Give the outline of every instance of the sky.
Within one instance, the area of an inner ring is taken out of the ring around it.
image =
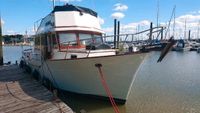
[[[200,5],[200,0],[55,0],[57,5],[63,5],[67,3],[81,6],[86,7],[92,9],[98,13],[98,17],[101,24],[103,30],[107,33],[112,35],[113,29],[113,19],[116,18],[121,21],[121,32],[125,33],[129,33],[139,31],[145,29],[149,27],[150,22],[153,22],[155,27],[157,25],[157,21],[158,3],[159,5],[159,25],[167,26],[165,25],[170,19],[174,6],[176,6],[175,15],[176,35],[183,35],[185,23],[187,23],[187,30],[191,29],[193,37],[197,37],[198,28],[200,19],[200,10],[199,3]],[[2,18],[3,28],[3,34],[16,34],[18,33],[25,34],[25,31],[28,31],[28,34],[33,34],[33,27],[35,22],[40,19],[44,17],[52,11],[52,0],[0,0],[0,13]],[[173,26],[173,20],[171,24]]]

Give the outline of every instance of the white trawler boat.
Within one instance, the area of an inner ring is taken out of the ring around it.
[[[118,49],[112,49],[109,45],[104,43],[102,36],[103,32],[100,27],[99,21],[97,17],[97,13],[87,8],[77,6],[69,5],[62,6],[56,6],[52,12],[44,18],[42,19],[39,27],[36,33],[35,38],[35,44],[34,49],[30,50],[24,50],[22,59],[22,63],[29,67],[30,67],[32,73],[36,72],[40,74],[42,80],[45,78],[51,81],[54,85],[56,87],[62,90],[74,93],[80,94],[97,96],[104,97],[108,97],[101,82],[101,78],[97,67],[94,66],[97,64],[101,64],[103,73],[114,99],[122,102],[126,101],[132,85],[134,78],[135,73],[146,55],[146,53],[139,52],[135,52],[123,53],[118,54]]]

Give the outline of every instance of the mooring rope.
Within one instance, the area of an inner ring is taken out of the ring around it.
[[[102,64],[95,64],[95,65],[98,69],[101,79],[102,84],[107,94],[112,105],[115,112],[116,113],[120,113],[118,106],[116,104],[111,92],[106,82],[102,69],[101,70]]]

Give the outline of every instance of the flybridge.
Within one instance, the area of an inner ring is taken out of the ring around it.
[[[40,21],[40,25],[37,30],[36,34],[46,33],[53,32],[61,32],[78,31],[83,31],[91,33],[101,34],[104,33],[101,29],[99,21],[97,17],[97,13],[94,11],[88,8],[77,6],[67,4],[63,6],[55,6],[53,11],[48,15],[45,17]]]
[[[77,11],[81,13],[87,13],[96,17],[97,17],[97,13],[94,11],[88,8],[77,6],[67,4],[63,6],[55,6],[54,11],[53,9],[52,13],[56,12],[65,11]]]

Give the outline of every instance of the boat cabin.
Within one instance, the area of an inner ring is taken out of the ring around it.
[[[99,22],[97,15],[98,14],[90,9],[77,6],[70,5],[66,4],[68,5],[60,6],[56,6],[52,12],[44,18],[42,19],[39,27],[38,28],[35,38],[35,53],[41,54],[44,58],[45,59],[69,59],[74,58],[95,57],[100,56],[115,55],[115,50],[112,50],[110,46],[106,44],[103,43],[102,34],[105,33],[101,30]]]

